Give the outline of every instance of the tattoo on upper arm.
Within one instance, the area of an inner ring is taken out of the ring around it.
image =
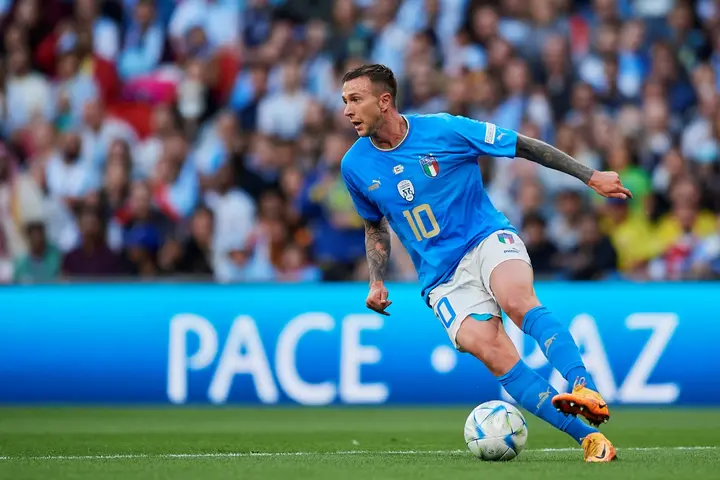
[[[552,169],[566,173],[575,177],[587,184],[593,174],[594,170],[586,166],[574,159],[569,155],[550,145],[540,140],[522,135],[518,135],[516,150],[516,156],[521,157]]]
[[[390,253],[390,245],[391,241],[389,227],[387,220],[383,217],[380,221],[376,222],[365,220],[365,241],[367,258],[370,277],[371,282],[385,279]]]

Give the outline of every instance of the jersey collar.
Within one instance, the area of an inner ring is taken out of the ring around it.
[[[407,127],[406,132],[404,136],[398,144],[393,147],[389,148],[381,148],[375,145],[371,137],[369,140],[372,146],[378,150],[382,152],[389,152],[395,150],[401,146],[408,137],[410,133],[411,126],[409,121],[405,115],[400,116],[405,120]]]

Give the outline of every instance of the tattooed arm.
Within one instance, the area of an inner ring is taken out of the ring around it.
[[[588,184],[594,172],[594,170],[573,159],[571,156],[548,144],[540,140],[522,135],[518,134],[516,150],[516,156],[521,157],[547,167],[573,176]]]
[[[365,241],[370,281],[370,292],[366,300],[366,306],[371,309],[377,312],[385,315],[389,315],[385,310],[392,302],[387,300],[388,292],[384,285],[384,281],[386,277],[390,253],[391,244],[391,240],[388,222],[384,217],[376,222],[365,220]]]
[[[586,166],[572,158],[571,156],[540,140],[518,134],[516,149],[516,156],[529,160],[544,166],[570,175],[582,181],[602,196],[623,199],[632,198],[631,192],[622,185],[619,176],[616,172],[600,172]]]
[[[365,238],[366,252],[371,283],[378,281],[384,281],[386,275],[390,252],[390,244],[391,242],[388,221],[383,217],[380,221],[376,222],[365,220]]]

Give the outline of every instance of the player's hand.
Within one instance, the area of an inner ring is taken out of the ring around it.
[[[391,315],[384,310],[391,305],[393,302],[388,300],[388,291],[383,282],[373,282],[370,287],[370,291],[366,300],[366,307],[385,316]]]
[[[627,188],[623,186],[617,173],[612,171],[595,171],[588,182],[588,186],[590,187],[599,194],[607,198],[617,198],[625,200],[629,198],[632,199],[632,193]]]

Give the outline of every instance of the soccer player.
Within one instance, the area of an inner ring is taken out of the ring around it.
[[[350,119],[360,137],[344,156],[341,166],[343,178],[365,225],[367,258],[370,275],[370,289],[365,306],[385,316],[391,303],[384,283],[390,252],[389,225],[395,231],[412,258],[422,285],[422,296],[446,330],[454,347],[481,360],[520,405],[573,438],[582,445],[586,462],[609,462],[616,457],[615,448],[603,434],[576,417],[580,414],[596,427],[609,419],[609,410],[585,367],[573,338],[552,312],[541,304],[533,290],[533,272],[526,248],[509,221],[492,204],[483,186],[477,160],[478,156],[520,157],[574,176],[605,197],[628,199],[632,193],[621,184],[617,173],[594,171],[548,144],[495,125],[449,114],[401,115],[395,105],[397,85],[393,72],[383,65],[364,65],[346,73],[343,79],[344,114]],[[573,386],[571,393],[561,394],[523,362],[501,323],[501,309],[515,324],[537,341],[550,362]]]

